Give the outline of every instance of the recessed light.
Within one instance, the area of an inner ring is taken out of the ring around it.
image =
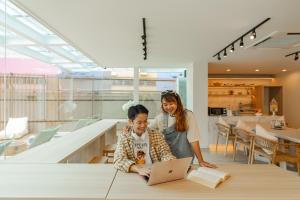
[[[255,69],[256,73],[257,72],[261,71],[259,69]]]
[[[283,72],[284,72],[288,71],[285,69],[280,70]]]
[[[230,72],[232,70],[230,69],[226,69],[227,72]]]

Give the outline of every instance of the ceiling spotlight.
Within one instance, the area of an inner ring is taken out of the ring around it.
[[[236,39],[232,41],[226,46],[224,47],[213,55],[213,57],[217,57],[218,55],[223,53],[225,58],[227,55],[226,49],[227,49],[231,52],[235,51],[235,47],[234,46],[237,42],[237,46],[239,44],[240,47],[244,47],[244,42],[243,40],[244,38],[249,36],[250,34],[250,39],[252,39],[252,40],[256,38],[256,30],[271,19],[272,18],[266,18],[258,24],[250,29],[248,31],[241,35]]]
[[[257,72],[261,71],[259,69],[255,69],[256,73]]]
[[[295,54],[295,56],[294,60],[297,61],[299,59],[298,52]]]
[[[232,44],[231,47],[230,52],[232,52],[236,49],[234,49],[234,44]]]
[[[227,57],[227,53],[225,48],[224,51],[224,52],[223,56],[226,57]]]
[[[280,70],[283,72],[284,72],[288,71],[285,69]]]
[[[252,40],[256,38],[256,34],[255,29],[250,33],[250,39]]]
[[[240,47],[244,47],[243,36],[240,40]]]
[[[218,58],[217,56],[218,60],[221,60],[220,54],[218,52]]]
[[[227,72],[230,72],[232,70],[230,69],[226,69]]]

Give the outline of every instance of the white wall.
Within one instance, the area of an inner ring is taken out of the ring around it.
[[[276,76],[276,80],[277,84],[279,84],[283,86],[283,109],[284,107],[283,113],[285,116],[287,123],[288,121],[288,126],[295,128],[300,128],[300,76],[300,70],[295,71],[281,74]]]
[[[187,71],[187,108],[193,111],[198,122],[200,130],[200,144],[202,148],[207,148],[209,144],[208,139],[208,116],[207,112],[208,102],[208,66],[207,62],[202,62],[198,61],[193,63],[188,66]]]

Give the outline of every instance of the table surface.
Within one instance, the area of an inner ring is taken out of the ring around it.
[[[202,185],[186,180],[180,180],[151,186],[147,186],[145,181],[137,174],[118,172],[107,197],[107,199],[114,200],[120,199],[129,200],[137,199],[141,200],[160,199],[178,199],[182,200],[187,199],[197,199],[202,200],[206,199],[213,200],[239,200],[254,199],[265,200],[270,199],[274,200],[291,199],[300,199],[300,178],[295,174],[291,172],[288,172],[278,167],[270,165],[262,165],[229,164],[227,165],[220,165],[219,170],[227,172],[231,174],[230,178],[215,189],[211,189]]]
[[[274,129],[268,124],[260,124],[263,128],[267,130],[272,135],[281,139],[288,140],[296,143],[300,143],[300,129],[296,129],[287,127],[284,127],[282,130],[278,129]]]
[[[105,199],[117,170],[110,165],[100,164],[55,164],[6,164],[4,163],[0,165],[0,175],[1,179],[0,184],[0,199],[6,200],[32,199],[38,200],[42,199],[53,200],[98,200]]]

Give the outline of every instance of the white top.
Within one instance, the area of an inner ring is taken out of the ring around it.
[[[149,136],[148,131],[147,131],[140,136],[137,135],[137,134],[132,131],[133,141],[134,150],[135,160],[136,164],[148,164],[146,165],[152,164],[152,162],[150,156],[150,149]]]
[[[190,143],[195,142],[200,140],[200,132],[194,115],[193,112],[189,111],[187,111],[187,116],[186,118],[188,126],[187,134],[187,138]],[[160,113],[160,114],[156,116],[153,122],[151,122],[149,127],[154,129],[158,129],[162,134],[164,127],[164,121],[163,123],[164,118],[163,113]],[[168,127],[169,127],[175,124],[176,120],[176,118],[169,115],[168,116]]]

